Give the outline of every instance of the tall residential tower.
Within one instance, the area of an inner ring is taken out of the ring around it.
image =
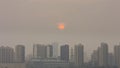
[[[10,47],[6,47],[2,46],[0,48],[0,63],[13,63],[14,61],[14,49]]]
[[[36,58],[47,58],[47,46],[39,44],[35,44],[34,46],[33,44],[33,57]]]
[[[15,48],[15,60],[17,63],[21,63],[25,62],[25,46],[23,45],[17,45]]]
[[[81,44],[77,44],[79,45],[75,45],[74,52],[75,64],[79,66],[82,66],[84,63],[84,46]]]
[[[116,66],[120,68],[120,45],[116,45],[114,48],[114,50],[115,62]]]
[[[101,46],[98,51],[99,51],[99,66],[108,66],[108,44],[106,43],[101,43]]]
[[[68,61],[69,61],[69,46],[70,45],[66,44],[62,46],[61,47],[60,52],[60,56],[61,60]]]

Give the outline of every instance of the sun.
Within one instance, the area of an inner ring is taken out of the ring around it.
[[[65,28],[65,24],[63,23],[59,23],[58,26],[59,31],[60,30],[64,30]]]

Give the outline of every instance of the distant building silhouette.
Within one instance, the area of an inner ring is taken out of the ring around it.
[[[70,57],[70,62],[74,62],[74,50],[75,49],[71,48],[71,50],[70,54],[71,52]]]
[[[79,45],[75,45],[74,52],[74,57],[75,61],[74,61],[76,65],[81,66],[83,65],[84,61],[84,46],[81,44],[77,44]]]
[[[62,46],[61,45],[60,52],[60,56],[61,60],[68,61],[69,61],[69,46],[70,45],[66,44]]]
[[[53,46],[52,45],[48,45],[47,48],[47,58],[52,58],[53,56]]]
[[[108,56],[108,66],[115,66],[115,62],[114,55],[113,53],[109,53]]]
[[[13,63],[14,61],[14,49],[10,47],[6,47],[2,46],[0,48],[0,63]]]
[[[19,63],[21,63],[25,62],[25,46],[23,45],[17,45],[15,48],[15,58],[16,60],[15,61]]]
[[[99,66],[108,66],[108,44],[106,43],[101,43],[101,47],[98,49],[99,53]]]
[[[116,66],[118,66],[120,68],[120,45],[116,45],[114,48],[114,50],[115,62]]]
[[[33,57],[36,58],[47,58],[47,46],[39,44],[35,44],[34,46],[33,44]]]
[[[59,52],[58,43],[54,43],[50,45],[54,46],[53,47],[53,58],[58,58],[59,54],[58,50]]]
[[[98,66],[99,59],[99,55],[98,50],[94,50],[91,56],[91,60],[92,66]]]

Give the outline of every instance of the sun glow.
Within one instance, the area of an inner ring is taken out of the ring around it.
[[[59,31],[60,30],[64,30],[65,28],[65,24],[63,23],[59,23],[58,26]]]

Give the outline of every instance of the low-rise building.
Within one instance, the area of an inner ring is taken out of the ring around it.
[[[26,68],[70,68],[70,62],[68,62],[56,59],[34,59],[30,60],[26,65]]]

